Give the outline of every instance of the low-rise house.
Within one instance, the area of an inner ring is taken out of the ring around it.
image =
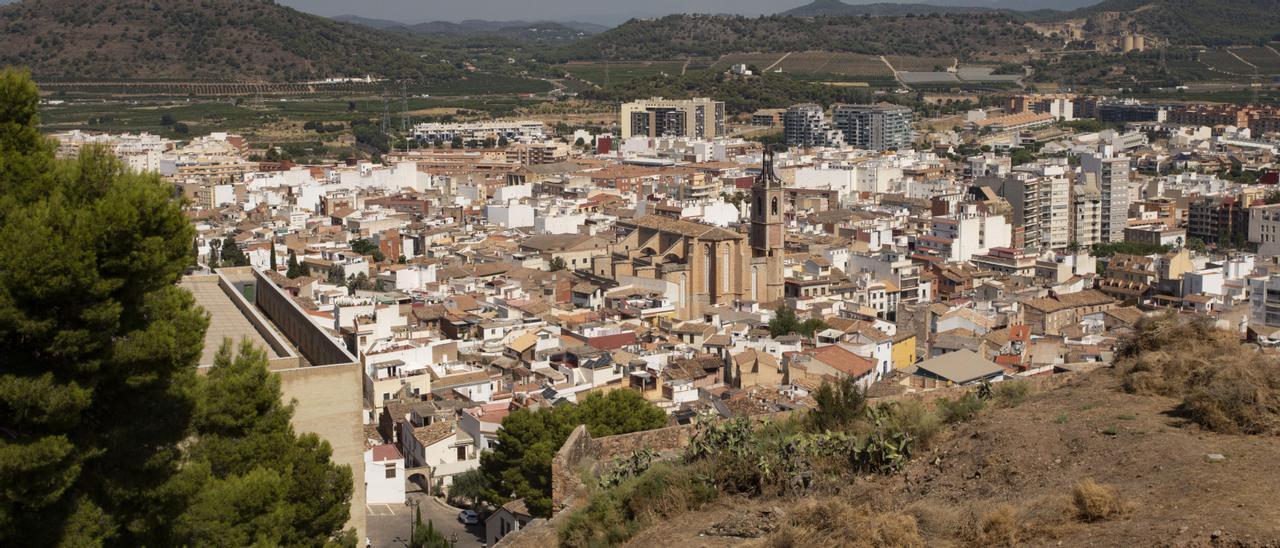
[[[936,386],[964,386],[978,384],[984,381],[997,382],[1004,379],[1004,367],[983,358],[976,352],[966,349],[962,349],[929,359],[916,364],[914,375],[922,380],[925,387]]]
[[[503,505],[499,509],[489,516],[485,523],[485,541],[488,546],[493,546],[508,534],[521,529],[533,519],[523,499],[517,499]]]
[[[391,444],[385,444],[376,446],[364,452],[365,471],[364,476],[365,501],[369,504],[403,504],[405,500],[405,462],[396,446]]]

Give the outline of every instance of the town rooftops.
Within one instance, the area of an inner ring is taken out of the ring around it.
[[[742,235],[725,229],[694,222],[653,215],[647,215],[627,221],[619,221],[622,225],[630,224],[640,228],[644,228],[707,240],[719,240],[742,239]]]

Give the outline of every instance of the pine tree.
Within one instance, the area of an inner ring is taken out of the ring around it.
[[[293,250],[290,250],[288,256],[287,270],[286,275],[289,278],[294,279],[303,275],[302,269]]]
[[[0,536],[0,545],[16,546],[117,544],[124,545],[163,545],[163,530],[173,510],[161,488],[177,470],[177,443],[184,437],[192,408],[190,392],[207,322],[189,293],[175,285],[187,266],[195,233],[159,176],[130,173],[105,149],[87,146],[74,161],[55,161],[53,144],[38,133],[38,91],[27,73],[9,69],[0,72],[0,346]]]
[[[355,544],[349,534],[336,538],[347,518],[352,486],[351,471],[330,463],[330,446],[312,434],[295,436],[290,426],[292,407],[280,404],[279,378],[267,373],[265,353],[245,349],[234,360],[227,345],[207,379],[195,376],[208,320],[189,292],[176,284],[188,266],[195,234],[167,185],[154,174],[131,174],[105,148],[86,147],[74,161],[55,161],[53,144],[38,133],[38,91],[26,73],[0,70],[0,346],[0,536],[0,546],[321,545],[332,539]]]
[[[274,242],[270,242],[268,249],[269,257],[269,268],[271,272],[277,272],[277,260],[274,246]]]
[[[294,406],[281,403],[280,378],[268,371],[266,352],[245,340],[234,354],[229,339],[223,343],[207,376],[199,381],[193,424],[193,439],[186,451],[186,464],[172,491],[190,498],[184,512],[175,520],[173,545],[319,545],[340,534],[348,517],[352,485],[351,468],[330,463],[331,446],[313,434],[295,435],[290,422]]]

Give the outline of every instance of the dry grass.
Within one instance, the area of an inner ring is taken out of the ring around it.
[[[1280,417],[1280,366],[1271,360],[1251,355],[1231,357],[1213,367],[1201,368],[1192,373],[1188,383],[1189,389],[1184,398],[1184,409],[1193,420],[1209,429],[1219,432],[1237,434],[1261,434],[1275,431]]]
[[[1077,516],[1081,521],[1090,522],[1104,521],[1120,517],[1127,513],[1127,508],[1114,487],[1097,483],[1093,480],[1086,478],[1075,485],[1073,492],[1073,500]]]
[[[841,499],[831,498],[822,500],[810,500],[795,506],[788,514],[788,519],[768,538],[768,545],[777,548],[807,547],[816,546],[887,547],[913,548],[926,546],[915,519],[911,514],[892,512],[874,512],[869,505],[855,506]]]
[[[1038,498],[1018,508],[1008,504],[976,504],[967,508],[954,507],[926,500],[917,501],[907,506],[902,512],[914,518],[928,545],[954,545],[978,547],[997,546],[1011,546],[1060,537],[1074,524],[1075,511],[1069,498],[1064,496]]]
[[[1133,336],[1125,340],[1114,365],[1122,377],[1122,385],[1129,393],[1152,394],[1182,399],[1182,409],[1190,419],[1210,430],[1226,433],[1263,434],[1276,431],[1280,424],[1280,365],[1274,357],[1261,354],[1251,346],[1242,345],[1235,334],[1216,329],[1205,319],[1185,319],[1172,315],[1141,319]]]
[[[1016,546],[1019,541],[1019,531],[1017,511],[1010,504],[1000,504],[983,513],[981,519],[980,529],[977,536],[977,544],[981,546]]]

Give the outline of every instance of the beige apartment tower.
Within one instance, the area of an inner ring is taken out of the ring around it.
[[[684,137],[706,139],[727,135],[725,107],[724,102],[703,98],[680,100],[653,98],[622,104],[620,115],[621,134],[623,138],[636,137]]]

